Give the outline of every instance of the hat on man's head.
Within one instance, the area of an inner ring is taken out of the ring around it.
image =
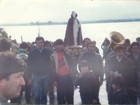
[[[14,53],[10,52],[1,52],[0,55],[0,80],[1,80],[8,77],[10,75],[14,73],[16,73],[25,71],[26,67],[26,64],[22,59],[17,57]]]

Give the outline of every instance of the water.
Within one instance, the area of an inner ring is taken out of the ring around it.
[[[100,52],[102,52],[101,47],[100,47],[103,41],[106,37],[109,38],[109,35],[111,31],[117,31],[121,33],[125,38],[129,38],[131,41],[131,42],[136,40],[136,37],[140,36],[140,22],[126,22],[122,23],[105,23],[83,24],[81,25],[82,29],[83,38],[88,37],[92,39],[92,40],[96,40],[97,44],[98,49],[99,47]],[[20,44],[21,40],[21,36],[22,36],[24,41],[31,42],[35,40],[35,39],[38,35],[38,31],[40,31],[40,33],[45,39],[46,40],[54,41],[58,38],[60,38],[64,39],[66,29],[66,25],[48,25],[44,26],[40,26],[38,29],[38,26],[11,26],[3,27],[8,34],[12,36],[12,39],[16,39]],[[105,87],[105,83],[104,83],[101,88],[100,93],[100,99],[102,104],[107,104],[107,97]],[[75,92],[75,103],[78,104],[80,100],[79,93],[79,92],[77,89]]]
[[[101,43],[104,39],[105,37],[109,37],[109,33],[112,31],[117,31],[123,34],[125,38],[129,38],[133,41],[138,36],[140,36],[140,22],[126,22],[122,23],[103,23],[85,24],[81,24],[83,37],[88,37],[92,39],[97,41],[97,44]],[[21,42],[21,36],[22,36],[24,41],[30,41],[28,42],[34,41],[37,35],[38,35],[38,30],[39,32],[38,26],[6,26],[4,27],[3,27],[8,34],[12,36],[12,38],[18,40],[16,41]],[[47,25],[45,26],[39,26],[40,30],[40,34],[47,40],[54,41],[58,38],[60,38],[64,39],[66,29],[66,25]]]

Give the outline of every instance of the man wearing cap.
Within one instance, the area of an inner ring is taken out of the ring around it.
[[[1,52],[0,55],[0,105],[9,105],[8,102],[8,100],[16,97],[20,95],[21,88],[25,85],[25,82],[23,77],[24,73],[24,71],[26,68],[26,64],[23,60],[19,58],[14,54],[10,52]]]

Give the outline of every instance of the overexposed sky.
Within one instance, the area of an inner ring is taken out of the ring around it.
[[[96,0],[1,0],[0,9],[0,23],[10,23],[37,22],[35,21],[44,22],[52,21],[61,22],[67,22],[70,17],[72,11],[73,11],[77,12],[78,16],[78,19],[82,21],[98,20],[113,19],[117,19],[140,18],[140,1],[138,0],[137,1],[133,0],[125,1],[127,0],[100,0],[102,1]]]

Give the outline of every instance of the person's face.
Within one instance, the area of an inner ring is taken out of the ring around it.
[[[140,39],[138,39],[137,42],[138,43],[140,44]]]
[[[123,58],[125,54],[123,50],[120,50],[116,52],[116,56],[119,58]]]
[[[85,73],[89,71],[89,67],[87,66],[82,67],[80,68],[81,72]]]
[[[23,79],[24,72],[17,72],[19,73],[14,73],[9,76],[8,79],[4,79],[4,83],[3,81],[4,87],[2,93],[4,97],[7,97],[5,98],[10,99],[16,97],[20,95],[20,93],[22,86],[26,85],[25,84],[24,77]]]
[[[55,47],[57,51],[61,51],[64,50],[64,45],[56,45]]]
[[[114,90],[116,90],[120,87],[116,84],[112,84],[113,91]]]
[[[140,49],[139,48],[138,46],[134,45],[132,47],[132,53],[134,54],[138,54]]]
[[[89,44],[87,48],[88,48],[88,52],[90,52],[94,53],[95,51],[95,44]]]
[[[88,39],[85,39],[84,43],[83,44],[85,48],[87,46],[87,42],[88,43],[92,40]]]
[[[44,41],[42,40],[37,40],[36,43],[36,47],[39,49],[43,49],[44,47]]]
[[[51,49],[51,45],[47,44],[46,46],[45,44],[45,48]]]

